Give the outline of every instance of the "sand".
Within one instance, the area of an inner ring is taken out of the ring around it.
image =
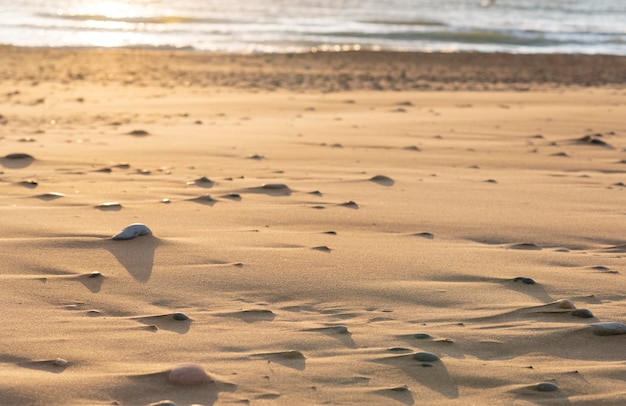
[[[178,405],[247,404],[255,405],[356,404],[396,405],[431,404],[623,404],[626,400],[626,335],[598,335],[596,323],[626,323],[626,211],[626,58],[599,56],[521,56],[461,54],[338,53],[301,55],[225,55],[161,51],[4,49],[0,55],[0,307],[0,405],[143,405],[168,400]],[[126,241],[111,239],[134,222],[144,224],[152,232]]]

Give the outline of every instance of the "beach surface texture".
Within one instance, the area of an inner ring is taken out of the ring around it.
[[[0,303],[0,405],[313,405],[454,405],[625,404],[626,393],[626,57],[612,56],[352,52],[241,55],[159,50],[29,49],[6,46],[0,49]]]

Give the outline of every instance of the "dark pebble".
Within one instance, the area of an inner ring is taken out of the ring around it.
[[[176,314],[175,312],[172,316],[173,319],[179,321],[184,321],[189,320],[189,317],[183,313],[177,312]]]
[[[150,133],[144,130],[134,130],[130,132],[129,131],[128,135],[137,136],[146,136]]]
[[[595,323],[590,325],[594,334],[600,336],[622,335],[626,334],[626,324],[619,322],[602,322],[600,323]]]
[[[520,281],[524,283],[525,284],[527,284],[531,285],[536,283],[533,279],[524,277],[517,277],[512,280],[515,282]]]
[[[31,155],[23,153],[12,153],[7,155],[3,158],[8,159],[34,159]]]
[[[402,347],[391,347],[393,348],[389,348],[388,351],[393,352],[407,352],[411,351],[410,349]]]
[[[540,382],[542,383],[538,383],[535,387],[536,390],[542,392],[552,392],[560,390],[560,388],[556,384],[549,382]]]
[[[576,309],[571,311],[571,315],[575,317],[586,318],[593,318],[594,316],[591,311],[590,311],[587,309]]]
[[[414,334],[414,338],[422,340],[423,339],[429,339],[433,338],[428,334],[424,333],[416,333],[418,334]]]
[[[413,355],[413,358],[418,361],[423,362],[430,362],[439,361],[440,359],[437,355],[427,352],[418,352]]]

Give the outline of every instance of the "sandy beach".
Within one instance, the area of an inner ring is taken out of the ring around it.
[[[364,52],[270,55],[229,55],[177,51],[1,48],[0,57],[0,276],[2,327],[0,334],[0,405],[246,405],[448,405],[620,405],[626,403],[626,208],[626,57],[559,55],[442,54]],[[135,222],[146,225],[152,233],[127,240],[111,239]]]

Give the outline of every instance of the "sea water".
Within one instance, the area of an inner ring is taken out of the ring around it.
[[[472,51],[518,53],[573,53],[626,55],[626,0],[0,0],[0,44],[39,47],[123,47],[178,48],[226,52],[294,52],[356,50],[386,50],[440,52]]]

